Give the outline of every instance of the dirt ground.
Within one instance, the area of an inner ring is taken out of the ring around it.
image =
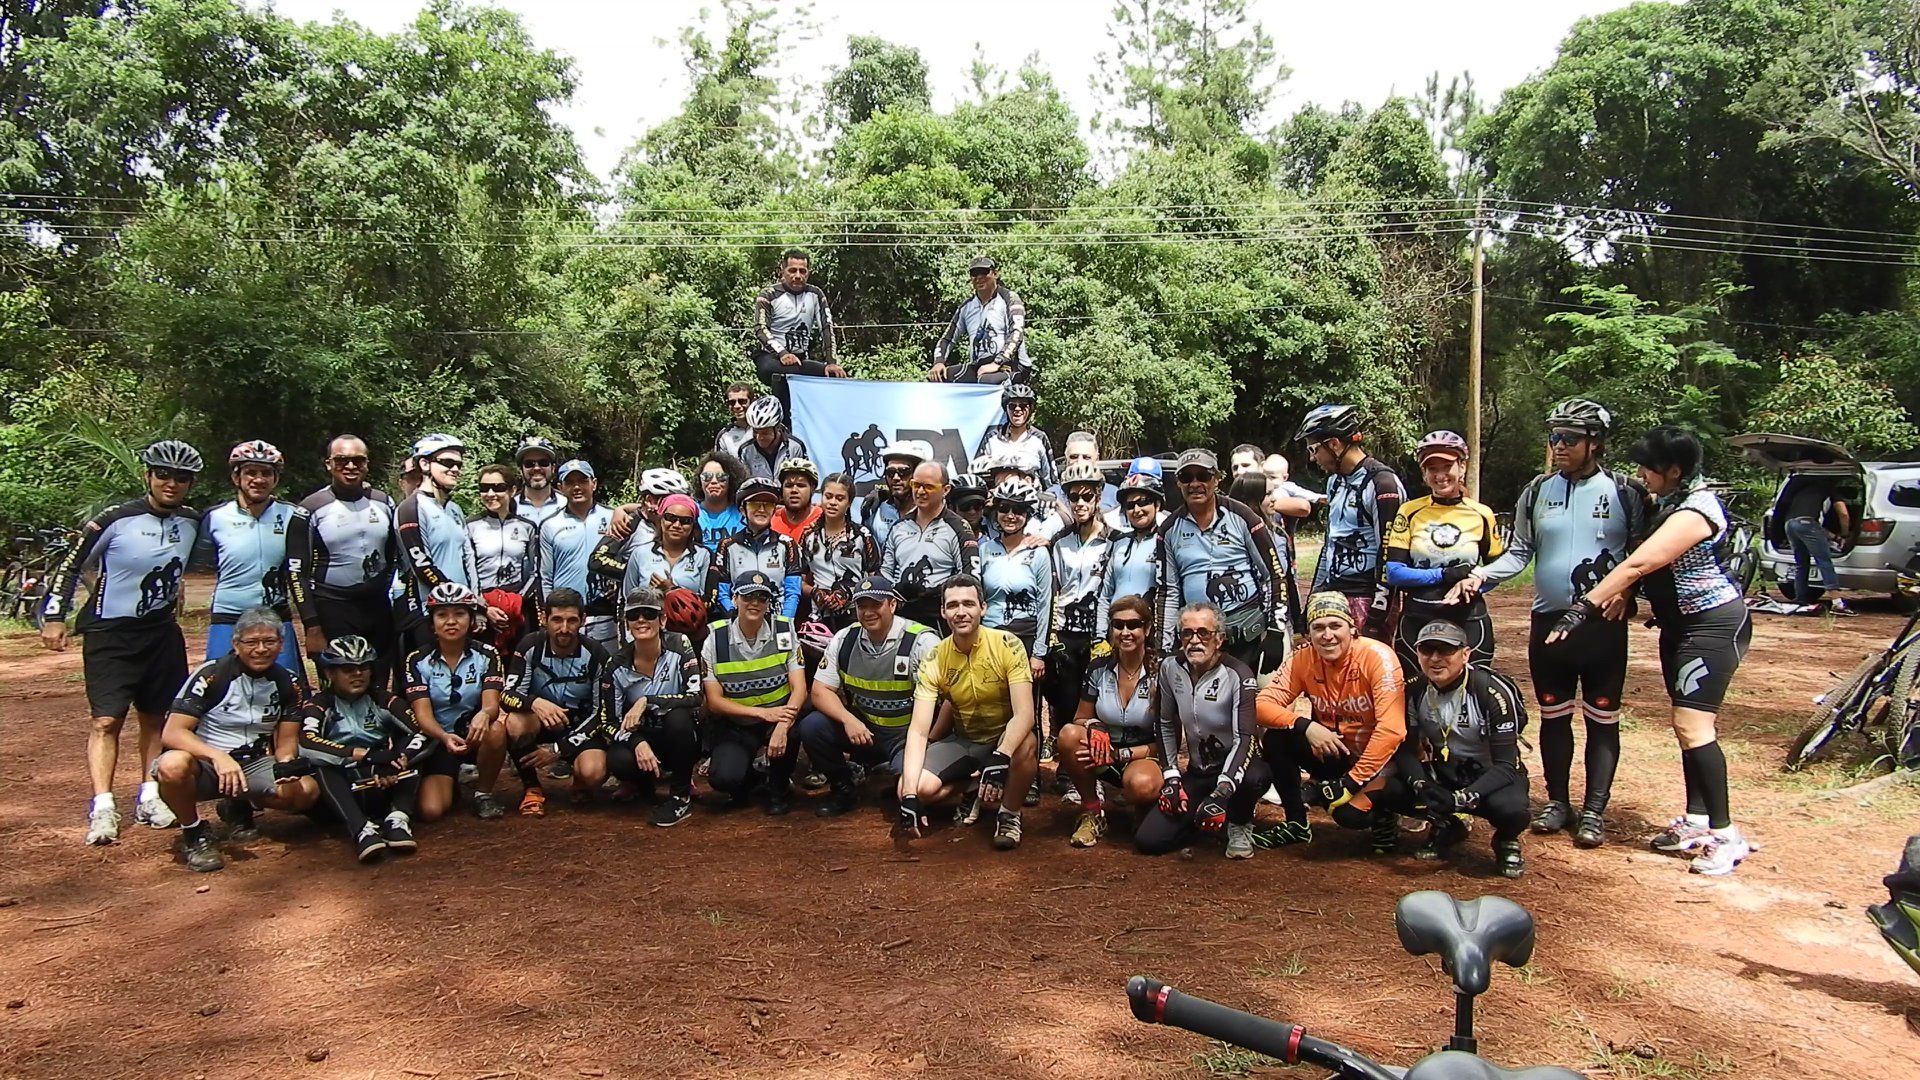
[[[1843,764],[1788,778],[1776,766],[1810,698],[1898,627],[1887,610],[1841,621],[1762,617],[1722,726],[1735,781],[1736,817],[1764,847],[1732,878],[1706,881],[1644,847],[1681,799],[1677,750],[1665,728],[1652,631],[1635,628],[1623,767],[1610,816],[1614,842],[1595,852],[1529,836],[1529,874],[1517,883],[1493,877],[1482,830],[1451,866],[1365,856],[1364,838],[1323,825],[1314,845],[1229,864],[1210,846],[1189,860],[1141,858],[1118,835],[1090,852],[1066,846],[1074,811],[1054,797],[1028,815],[1024,847],[994,853],[983,831],[942,828],[901,851],[878,808],[827,823],[802,810],[782,820],[702,808],[680,829],[649,828],[644,807],[552,808],[544,820],[454,818],[424,830],[419,854],[363,869],[338,837],[304,820],[263,814],[264,840],[230,852],[224,873],[194,876],[170,856],[175,835],[132,826],[113,847],[84,847],[83,703],[78,650],[52,656],[23,633],[0,639],[0,852],[0,1077],[1181,1077],[1279,1073],[1189,1034],[1133,1022],[1121,987],[1141,972],[1405,1065],[1446,1037],[1451,997],[1434,961],[1405,956],[1391,930],[1394,899],[1415,888],[1511,896],[1539,919],[1538,955],[1526,970],[1502,970],[1478,1007],[1483,1052],[1506,1065],[1559,1062],[1601,1077],[1920,1077],[1920,981],[1882,946],[1861,914],[1920,818],[1914,786],[1838,799],[1827,793],[1858,778]],[[1524,677],[1524,596],[1495,596],[1503,669]],[[132,737],[123,744],[122,805],[132,784]]]

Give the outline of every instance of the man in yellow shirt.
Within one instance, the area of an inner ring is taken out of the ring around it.
[[[1038,769],[1032,670],[1027,651],[1014,634],[980,626],[986,608],[979,579],[963,574],[950,578],[942,587],[941,613],[951,630],[920,665],[899,784],[900,824],[915,837],[926,823],[923,808],[958,803],[966,793],[966,780],[979,774],[977,807],[997,807],[993,839],[996,849],[1011,850],[1021,843],[1022,825],[1019,810],[1004,801],[1006,791],[1026,792]],[[944,737],[933,738],[937,719]]]

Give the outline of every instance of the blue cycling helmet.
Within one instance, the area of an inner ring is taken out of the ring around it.
[[[1144,455],[1133,460],[1130,464],[1128,470],[1128,476],[1147,475],[1159,479],[1163,479],[1163,464],[1156,456]]]

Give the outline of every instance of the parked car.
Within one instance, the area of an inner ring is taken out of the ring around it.
[[[1753,433],[1734,437],[1728,442],[1753,460],[1784,474],[1763,522],[1762,571],[1777,583],[1792,580],[1795,559],[1779,513],[1796,485],[1813,476],[1836,477],[1840,494],[1852,511],[1849,531],[1833,556],[1841,589],[1897,595],[1896,580],[1920,540],[1920,462],[1859,461],[1843,447],[1828,441],[1775,433]],[[1829,517],[1829,529],[1837,523]]]

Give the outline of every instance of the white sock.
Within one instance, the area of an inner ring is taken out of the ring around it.
[[[395,810],[390,812],[385,819],[388,823],[397,823],[404,826],[410,824],[410,820],[407,814],[403,812]]]
[[[1738,841],[1742,839],[1739,829],[1737,825],[1730,825],[1724,828],[1712,830],[1715,835],[1726,840]]]
[[[94,795],[89,812],[94,812],[104,809],[113,809],[115,805],[115,796],[109,792]]]
[[[1700,814],[1686,813],[1684,817],[1687,823],[1701,828],[1705,828],[1709,826],[1709,817],[1705,814]]]
[[[150,780],[140,783],[137,799],[138,802],[146,802],[158,799],[159,791],[157,781]]]

